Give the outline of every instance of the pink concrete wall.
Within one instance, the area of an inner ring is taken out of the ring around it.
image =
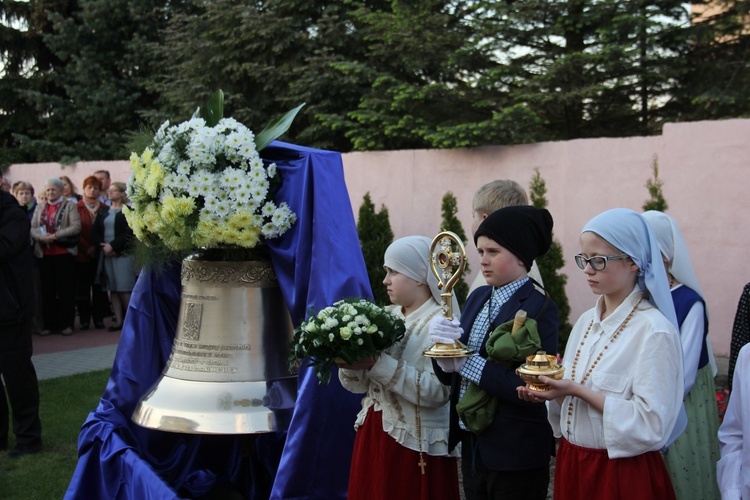
[[[471,202],[474,190],[485,182],[501,178],[510,178],[527,187],[537,167],[546,183],[548,207],[555,219],[554,237],[562,244],[566,264],[562,271],[569,277],[567,289],[571,307],[571,323],[596,301],[571,257],[579,251],[578,238],[581,229],[590,218],[609,208],[624,207],[639,211],[649,196],[644,184],[652,175],[652,160],[656,154],[669,213],[677,219],[685,236],[710,312],[712,345],[717,356],[728,355],[733,317],[742,287],[750,280],[750,230],[750,202],[748,196],[748,181],[750,177],[750,120],[666,124],[661,136],[612,139],[606,138],[502,147],[490,147],[447,151],[429,150],[353,153],[343,155],[347,183],[355,213],[368,191],[377,207],[384,203],[389,210],[391,224],[396,237],[412,234],[434,235],[438,232],[441,219],[441,198],[449,190],[458,200],[459,216],[467,233],[471,226]],[[478,268],[475,249],[470,243],[467,249],[472,270],[475,274]]]
[[[566,265],[562,270],[569,278],[567,288],[572,310],[571,323],[596,301],[571,257],[578,252],[578,236],[582,227],[593,216],[609,208],[625,207],[640,211],[648,195],[645,184],[652,174],[652,160],[656,154],[670,214],[676,218],[686,238],[710,310],[712,344],[717,355],[728,355],[733,317],[742,287],[750,280],[750,263],[747,252],[750,248],[750,204],[747,185],[750,178],[750,120],[729,120],[725,121],[666,124],[661,136],[612,139],[607,138],[455,150],[414,150],[343,154],[344,169],[355,216],[367,191],[378,208],[382,203],[388,208],[395,237],[416,234],[432,236],[438,232],[441,219],[441,199],[450,190],[458,200],[458,214],[468,234],[471,226],[471,201],[474,190],[485,182],[500,178],[514,179],[527,188],[537,167],[546,183],[548,207],[555,219],[554,237],[562,244]],[[101,168],[110,170],[113,181],[126,181],[129,175],[128,161],[113,162],[84,162],[64,167],[57,164],[13,165],[6,175],[13,180],[27,180],[42,190],[45,178],[67,174],[78,187],[86,176]],[[478,270],[476,252],[471,242],[467,249],[473,274]]]

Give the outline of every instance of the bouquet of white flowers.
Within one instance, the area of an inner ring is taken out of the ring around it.
[[[330,370],[337,358],[341,359],[350,364],[362,359],[376,355],[401,339],[405,331],[405,325],[402,319],[378,306],[371,301],[363,299],[345,299],[337,302],[312,315],[295,330],[294,339],[291,345],[290,366],[294,369],[303,358],[311,357],[318,379],[322,382],[328,382],[330,378]]]
[[[150,144],[141,154],[133,153],[130,158],[131,174],[126,191],[133,205],[122,210],[136,237],[152,251],[178,257],[197,249],[228,248],[254,249],[265,238],[274,238],[286,232],[297,219],[286,203],[276,203],[273,198],[275,187],[280,181],[276,165],[262,160],[258,151],[271,140],[265,139],[263,145],[256,145],[255,135],[244,125],[231,118],[214,119],[208,122],[196,112],[192,119],[175,125],[165,121],[157,131]],[[223,109],[223,93],[221,96],[219,112]],[[288,112],[286,126],[291,122]]]

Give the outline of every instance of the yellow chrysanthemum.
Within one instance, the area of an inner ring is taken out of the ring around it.
[[[148,174],[145,180],[144,187],[145,191],[152,197],[156,197],[163,182],[165,175],[165,173],[158,162],[151,162]]]
[[[252,220],[253,212],[246,208],[240,209],[229,217],[228,225],[232,228],[238,230],[245,229],[251,226]]]
[[[153,149],[151,148],[146,148],[142,154],[141,158],[142,158],[143,163],[149,166],[152,161],[153,153]]]
[[[241,246],[247,248],[253,248],[258,244],[260,236],[260,229],[252,227],[244,230],[240,233],[240,241],[237,243]]]

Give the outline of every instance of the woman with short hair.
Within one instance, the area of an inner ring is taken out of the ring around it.
[[[81,230],[81,221],[76,205],[63,197],[63,181],[59,178],[49,178],[45,184],[46,200],[38,204],[31,222],[31,236],[35,242],[34,254],[40,259],[41,287],[44,325],[40,335],[48,335],[54,332],[59,332],[67,336],[73,333],[75,314],[75,298],[74,289],[70,289],[71,285],[75,286],[75,274],[74,257],[77,253],[78,236]]]

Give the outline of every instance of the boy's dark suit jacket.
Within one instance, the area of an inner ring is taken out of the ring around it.
[[[516,375],[514,370],[488,360],[482,375],[480,387],[499,397],[500,401],[493,424],[477,436],[478,451],[484,464],[492,470],[520,470],[545,466],[554,452],[554,439],[547,417],[545,405],[526,402],[518,398],[516,387],[526,384]],[[558,313],[556,305],[536,289],[530,279],[503,305],[482,341],[480,355],[487,358],[486,343],[490,332],[500,325],[513,319],[518,310],[524,309],[530,318],[536,319],[543,350],[551,354],[557,354],[558,338]],[[433,359],[434,371],[443,383],[451,386],[450,437],[450,449],[454,448],[467,432],[458,427],[458,416],[455,409],[458,399],[460,378],[457,374],[443,372]],[[493,287],[485,286],[477,289],[469,296],[462,311],[460,322],[464,332],[460,340],[467,343],[473,322],[489,298]]]

